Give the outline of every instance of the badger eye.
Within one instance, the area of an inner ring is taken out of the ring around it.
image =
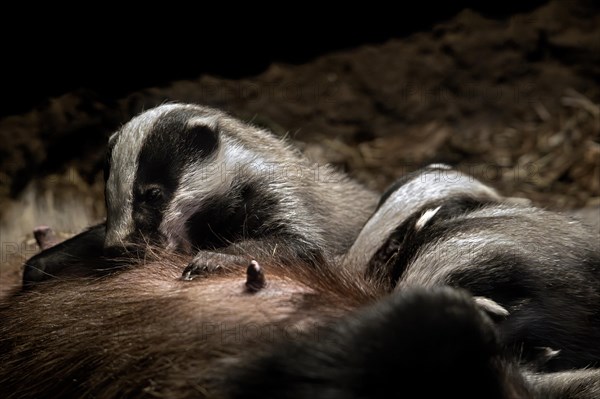
[[[144,191],[143,198],[144,202],[151,203],[153,203],[161,199],[162,195],[162,191],[160,188],[156,187],[152,187]]]

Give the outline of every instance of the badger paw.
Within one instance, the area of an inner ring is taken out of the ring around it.
[[[234,255],[206,252],[202,252],[195,257],[187,266],[184,270],[181,277],[182,280],[190,281],[198,277],[206,277],[213,274],[225,272],[228,269],[241,265],[248,264],[248,262]]]
[[[194,261],[190,262],[183,272],[181,278],[188,281],[200,276],[206,276],[223,270],[223,266],[219,264],[210,263],[204,262],[198,262]]]

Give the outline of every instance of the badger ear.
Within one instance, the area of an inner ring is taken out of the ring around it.
[[[497,321],[502,320],[509,316],[510,314],[506,308],[489,298],[480,296],[475,296],[473,298],[478,307],[488,315],[492,320]]]
[[[184,145],[186,146],[186,150],[204,157],[208,156],[217,150],[219,143],[219,127],[217,121],[211,118],[193,118],[187,124],[185,134]]]

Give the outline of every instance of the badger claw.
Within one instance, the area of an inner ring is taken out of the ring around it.
[[[206,251],[200,251],[193,259],[184,270],[180,279],[188,281],[193,279],[199,276],[206,277],[212,274],[219,273],[223,273],[226,271],[232,271],[239,270],[238,268],[243,265],[248,265],[249,260],[239,256],[228,254]]]
[[[201,276],[205,277],[210,274],[224,270],[222,265],[204,261],[200,261],[192,260],[184,270],[182,274],[181,279],[186,281],[190,281],[197,277]]]

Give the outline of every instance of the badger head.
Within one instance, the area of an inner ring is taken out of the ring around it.
[[[191,249],[186,224],[189,219],[203,203],[203,199],[227,189],[227,184],[218,173],[207,173],[206,165],[218,159],[220,150],[219,119],[223,115],[215,110],[192,105],[170,104],[155,108],[138,115],[110,137],[105,168],[105,195],[107,211],[105,250],[112,253],[121,253],[123,249],[137,247],[141,244],[148,243],[187,252]]]
[[[415,230],[420,230],[442,209],[446,210],[448,201],[454,198],[472,198],[479,201],[501,201],[502,197],[491,187],[486,185],[473,177],[444,164],[432,164],[407,174],[398,180],[384,192],[375,212],[367,222],[352,246],[346,255],[346,262],[355,265],[367,265],[377,252],[393,236],[394,232],[415,214],[421,213],[414,226]]]

